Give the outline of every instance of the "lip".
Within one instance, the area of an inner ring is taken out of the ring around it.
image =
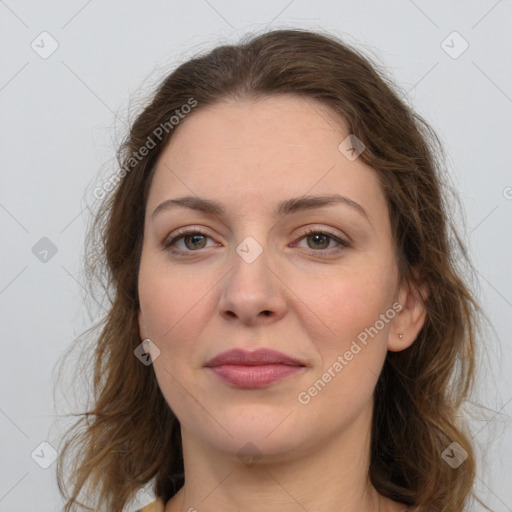
[[[293,366],[305,366],[304,363],[283,353],[270,349],[260,349],[253,351],[248,351],[241,349],[232,349],[221,353],[210,360],[206,363],[205,367],[217,367],[223,365],[232,365],[259,366],[273,364],[279,364]]]
[[[260,349],[251,352],[240,349],[234,349],[221,353],[206,363],[205,367],[210,369],[220,379],[238,388],[250,389],[266,387],[277,381],[301,371],[306,365],[302,362],[288,355],[269,349]]]

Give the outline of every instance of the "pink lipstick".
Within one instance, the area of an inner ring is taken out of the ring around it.
[[[207,362],[205,366],[210,369],[220,379],[236,387],[247,389],[263,388],[277,381],[302,370],[306,365],[300,361],[285,354],[269,349],[261,349],[251,352],[239,349],[234,349],[222,353]]]

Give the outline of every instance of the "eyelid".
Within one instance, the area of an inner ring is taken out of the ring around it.
[[[335,232],[329,228],[318,226],[310,226],[300,235],[299,239],[311,234],[318,234],[318,233],[327,235],[332,238],[337,240],[342,243],[349,245],[352,243],[352,239],[347,235],[339,231]]]
[[[345,249],[352,247],[352,240],[346,235],[341,235],[334,233],[328,228],[309,226],[301,235],[292,242],[293,246],[310,235],[315,234],[320,234],[325,235],[338,244],[337,247],[326,249],[305,249],[309,252],[319,256],[325,255],[326,257],[334,252],[339,252]],[[181,240],[187,236],[196,235],[200,235],[213,240],[215,239],[207,233],[207,228],[200,226],[187,226],[176,230],[172,232],[163,240],[162,245],[165,250],[169,250],[172,245]],[[182,254],[198,252],[202,249],[196,251],[190,250],[170,250],[177,254]]]
[[[293,244],[293,246],[309,236],[315,234],[320,234],[326,236],[337,243],[337,246],[329,249],[322,249],[316,250],[314,249],[304,248],[308,251],[318,257],[330,257],[336,255],[345,250],[352,247],[352,242],[349,237],[348,237],[334,233],[329,229],[314,227],[309,227],[306,231],[299,236]]]
[[[213,240],[213,236],[209,235],[206,228],[202,226],[195,227],[193,226],[186,226],[188,227],[179,228],[175,230],[165,237],[162,243],[164,248],[168,248],[178,240],[190,235],[198,234]],[[188,252],[195,252],[193,251],[185,251]]]

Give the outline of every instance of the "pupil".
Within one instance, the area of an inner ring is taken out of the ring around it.
[[[197,234],[193,235],[190,235],[187,237],[190,241],[191,239],[191,244],[197,248],[197,245],[198,239],[204,238],[203,235]]]
[[[318,241],[319,243],[319,239],[324,239],[324,243],[320,245],[325,246],[325,240],[328,238],[327,235],[319,234],[312,235],[312,237],[314,240],[315,245]]]

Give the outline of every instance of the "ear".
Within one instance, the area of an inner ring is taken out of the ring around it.
[[[141,310],[139,307],[138,313],[138,317],[139,333],[141,340],[143,340],[149,337],[148,334],[145,324],[144,318]]]
[[[405,280],[400,287],[398,293],[397,301],[402,307],[393,321],[393,325],[389,332],[388,345],[388,351],[401,351],[409,347],[416,339],[425,322],[426,314],[425,302],[428,298],[428,288],[423,278],[417,270],[413,268],[413,280]]]

